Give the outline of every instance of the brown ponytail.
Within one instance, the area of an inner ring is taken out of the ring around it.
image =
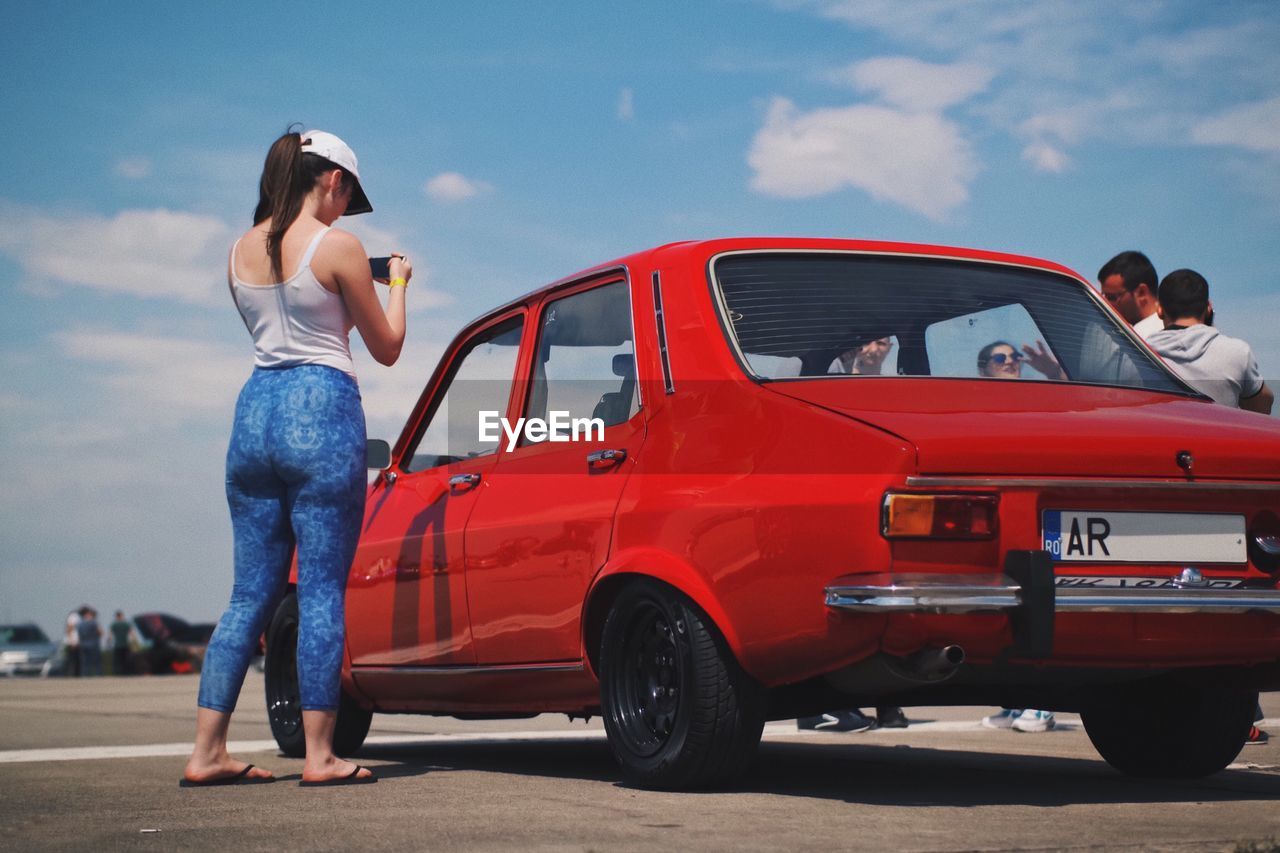
[[[283,281],[282,244],[284,234],[300,214],[304,200],[322,174],[337,167],[327,160],[309,152],[304,154],[301,149],[303,142],[301,135],[291,129],[273,143],[266,158],[259,186],[259,200],[253,216],[254,226],[270,218],[271,222],[267,235],[267,247],[274,282]],[[349,177],[344,170],[343,181],[348,181]]]

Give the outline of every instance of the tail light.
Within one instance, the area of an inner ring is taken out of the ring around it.
[[[1280,520],[1273,512],[1265,511],[1253,518],[1248,531],[1248,555],[1257,568],[1269,574],[1280,574]]]
[[[998,531],[998,495],[897,493],[890,492],[885,495],[882,512],[882,533],[886,538],[987,539],[994,537]]]

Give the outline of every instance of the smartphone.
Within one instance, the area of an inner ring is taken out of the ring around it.
[[[377,257],[369,259],[370,266],[373,279],[385,282],[389,280],[390,276],[389,265],[391,257]]]

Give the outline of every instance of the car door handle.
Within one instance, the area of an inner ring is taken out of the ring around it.
[[[627,451],[624,449],[605,449],[590,453],[587,457],[587,462],[590,468],[598,470],[616,466],[620,464],[627,458]]]
[[[465,474],[460,474],[450,477],[449,482],[451,489],[467,489],[472,488],[478,484],[481,480],[481,475],[477,473],[467,473]]]

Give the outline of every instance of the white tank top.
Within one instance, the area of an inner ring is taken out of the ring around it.
[[[232,250],[230,279],[233,299],[255,343],[255,365],[264,368],[276,368],[310,364],[320,364],[336,368],[355,378],[354,367],[349,348],[349,333],[354,324],[341,296],[328,290],[318,281],[310,266],[314,254],[329,228],[325,227],[317,233],[304,254],[295,273],[284,281],[270,285],[257,285],[241,281],[234,270],[239,239]]]

